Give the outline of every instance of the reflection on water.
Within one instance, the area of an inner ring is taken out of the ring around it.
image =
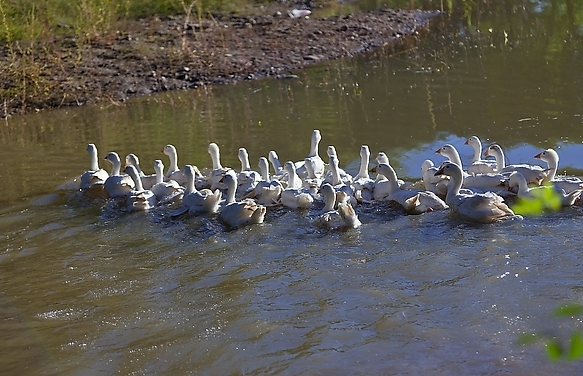
[[[550,363],[539,346],[521,347],[514,342],[522,333],[537,330],[565,339],[580,325],[579,319],[556,321],[549,314],[559,303],[581,301],[581,208],[574,208],[544,217],[488,226],[461,223],[441,212],[409,217],[387,204],[357,206],[363,227],[349,232],[327,232],[311,223],[316,212],[269,210],[265,224],[229,232],[212,216],[171,220],[163,207],[148,213],[124,214],[102,201],[80,196],[73,191],[54,189],[89,168],[85,145],[93,141],[103,157],[107,151],[138,154],[148,174],[154,159],[168,160],[160,152],[165,143],[173,143],[179,151],[179,162],[211,167],[206,147],[210,141],[220,144],[223,164],[238,167],[237,149],[247,147],[254,168],[257,158],[275,149],[283,161],[303,159],[308,152],[312,129],[321,129],[324,146],[334,144],[344,168],[356,173],[361,143],[388,154],[401,177],[419,178],[421,160],[442,161],[434,152],[443,143],[453,143],[467,162],[472,151],[462,143],[471,133],[504,146],[509,162],[535,162],[532,157],[543,148],[556,147],[561,157],[560,168],[576,173],[582,170],[580,29],[569,15],[582,13],[572,2],[516,3],[509,12],[490,1],[486,12],[472,14],[471,23],[436,19],[432,32],[422,36],[419,47],[404,51],[377,51],[367,56],[330,63],[297,73],[298,80],[269,80],[138,99],[116,107],[68,109],[13,118],[0,125],[0,232],[0,368],[6,374],[101,374],[356,374],[477,374],[518,373],[534,375],[582,372],[580,363]]]

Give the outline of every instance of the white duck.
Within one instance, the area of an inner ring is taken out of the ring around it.
[[[543,168],[537,165],[522,164],[518,165],[512,165],[506,166],[505,161],[505,157],[501,147],[497,144],[492,144],[484,151],[484,156],[493,156],[496,160],[497,165],[496,170],[500,173],[509,175],[511,172],[516,171],[520,172],[530,184],[540,185],[541,181],[545,179],[547,175]]]
[[[345,193],[352,203],[356,204],[356,200],[354,196],[354,190],[351,185],[345,183],[342,179],[340,173],[340,168],[338,167],[339,163],[338,159],[336,155],[332,154],[329,158],[329,166],[332,179],[330,183],[337,193],[341,191]]]
[[[265,206],[274,206],[279,205],[281,193],[284,189],[279,180],[271,180],[269,174],[269,165],[268,160],[264,157],[260,157],[258,164],[261,172],[262,180],[258,182],[253,191],[249,192],[244,198],[253,198],[258,203]]]
[[[104,183],[104,187],[109,197],[123,197],[127,195],[135,186],[135,184],[131,177],[126,174],[121,175],[121,161],[119,155],[115,152],[109,152],[105,158],[107,160],[113,165],[113,169],[110,175]]]
[[[328,183],[324,183],[321,188],[321,191],[324,198],[325,206],[322,211],[322,213],[318,217],[318,221],[329,229],[350,228],[356,228],[360,227],[361,223],[357,215],[351,205],[345,201],[338,203],[338,210],[334,209],[336,201],[336,193],[333,187]]]
[[[144,189],[151,189],[154,184],[156,184],[156,174],[150,175],[145,175],[140,166],[139,158],[133,153],[127,155],[125,159],[126,165],[133,165],[136,169],[139,176]]]
[[[337,171],[339,176],[342,183],[348,185],[352,183],[353,179],[351,175],[344,170],[337,166]],[[338,161],[339,159],[336,150],[334,146],[330,145],[327,150],[328,157],[335,156]],[[330,171],[325,175],[324,181],[328,183],[333,184],[333,177],[332,172],[330,167]],[[314,174],[316,174],[314,170]]]
[[[547,163],[547,175],[546,179],[562,189],[567,193],[578,190],[583,188],[583,180],[577,177],[569,176],[556,176],[559,160],[559,155],[555,150],[551,149],[546,149],[533,157],[543,161]]]
[[[307,157],[313,160],[314,170],[315,176],[319,177],[323,176],[325,171],[325,164],[319,155],[318,150],[319,144],[322,138],[319,130],[313,130],[311,141],[311,146],[310,151]],[[305,161],[303,160],[295,163],[296,172],[301,179],[307,177],[307,172],[305,166]]]
[[[443,210],[448,208],[448,205],[434,193],[429,191],[411,190],[403,190],[399,187],[395,170],[389,164],[381,163],[376,169],[387,178],[390,183],[390,191],[385,200],[398,202],[404,208],[407,213],[414,214],[418,214],[438,210]]]
[[[574,190],[567,194],[557,185],[543,185],[530,188],[524,176],[519,171],[513,171],[509,177],[509,188],[518,188],[517,197],[522,198],[531,199],[536,197],[536,192],[543,190],[552,189],[556,194],[560,195],[562,207],[572,206],[583,191],[581,188]]]
[[[165,175],[165,179],[170,180],[174,180],[181,185],[185,185],[187,182],[186,178],[184,175],[183,171],[178,168],[178,160],[177,153],[176,149],[174,145],[168,144],[163,148],[162,152],[169,157],[170,165],[169,163],[168,169]]]
[[[233,173],[228,173],[224,176],[223,181],[227,187],[227,197],[225,205],[220,210],[219,216],[222,221],[229,226],[235,228],[251,224],[256,224],[263,223],[266,212],[265,206],[257,204],[256,202],[250,199],[245,199],[241,201],[235,201],[236,182],[236,178]]]
[[[288,175],[288,187],[283,190],[280,198],[281,204],[291,209],[304,208],[309,208],[312,204],[314,200],[308,189],[302,188],[302,183],[297,174],[294,163],[289,161],[284,164],[284,169]],[[299,180],[299,184],[295,182]]]
[[[243,148],[239,148],[238,157],[241,163],[241,170],[237,176],[238,185],[237,190],[238,195],[244,196],[251,192],[256,186],[258,182],[262,180],[261,176],[258,172],[251,170],[247,149]]]
[[[314,170],[314,164],[312,159],[306,157],[305,161],[305,165],[307,173],[307,177],[302,180],[302,187],[308,189],[314,198],[318,198],[319,194],[318,192],[323,182],[322,178],[316,176]]]
[[[457,150],[452,144],[446,144],[437,150],[436,153],[441,155],[449,159],[449,161],[458,165],[462,171],[463,177],[463,187],[475,190],[501,190],[505,185],[507,177],[501,174],[496,173],[496,174],[489,173],[471,174],[466,173],[462,168],[461,159]]]
[[[422,163],[421,167],[422,179],[424,186],[425,190],[432,192],[438,195],[439,197],[444,198],[447,193],[447,188],[450,181],[448,177],[441,175],[435,175],[438,169],[431,160],[427,159]]]
[[[157,201],[156,197],[152,191],[144,189],[136,167],[132,165],[128,165],[123,171],[130,176],[133,181],[135,185],[135,189],[133,189],[128,193],[127,204],[126,202],[128,211],[143,211],[148,210],[156,206]]]
[[[207,150],[212,160],[213,166],[212,170],[209,175],[209,180],[211,184],[210,190],[214,190],[218,188],[223,190],[228,188],[224,182],[222,181],[226,174],[231,172],[236,174],[233,169],[226,167],[222,167],[220,160],[220,153],[218,145],[215,143],[210,143]]]
[[[479,138],[475,135],[469,137],[465,142],[465,144],[470,146],[473,148],[474,152],[472,159],[472,163],[467,167],[467,172],[471,174],[494,173],[496,172],[496,160],[487,160],[481,159],[482,155],[482,144]]]
[[[504,203],[502,197],[491,192],[470,194],[459,193],[464,179],[461,167],[454,163],[450,162],[444,162],[436,173],[437,175],[441,174],[450,176],[452,182],[447,194],[445,201],[453,212],[457,213],[459,217],[465,220],[473,221],[483,223],[490,223],[505,219],[522,219],[522,217],[515,215],[513,211]]]
[[[368,145],[362,145],[360,151],[360,165],[358,174],[354,177],[353,184],[352,183],[355,193],[355,197],[358,202],[371,202],[374,198],[374,193],[375,181],[370,178],[368,171],[369,162],[370,158],[370,151]]]
[[[218,188],[213,191],[206,189],[197,190],[195,186],[195,177],[196,173],[192,165],[184,165],[183,172],[187,179],[187,186],[182,199],[182,207],[176,210],[172,214],[174,217],[188,212],[193,213],[210,213],[212,214],[217,212],[219,208],[219,203],[222,197],[222,193]]]
[[[154,163],[154,168],[156,175],[156,183],[152,186],[151,190],[155,195],[158,200],[162,203],[167,203],[172,201],[180,197],[184,192],[184,188],[178,184],[175,180],[164,181],[163,170],[164,172],[164,166],[161,160],[157,159]]]
[[[93,143],[88,144],[86,149],[89,154],[90,158],[90,169],[82,174],[80,180],[80,189],[87,189],[98,186],[102,188],[105,181],[109,176],[108,172],[99,167],[98,158],[98,154],[96,146]]]

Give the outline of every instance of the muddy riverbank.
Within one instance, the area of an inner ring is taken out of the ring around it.
[[[432,13],[413,10],[378,10],[356,14],[321,18],[314,14],[307,17],[292,18],[287,9],[282,6],[259,7],[243,15],[225,15],[205,20],[191,19],[185,16],[148,19],[125,25],[124,31],[83,42],[67,37],[51,41],[48,45],[3,50],[0,71],[1,115],[5,115],[65,106],[77,106],[89,103],[120,103],[134,96],[145,95],[163,91],[195,88],[206,85],[223,84],[269,76],[292,79],[295,70],[319,62],[351,56],[384,46],[401,47],[414,41],[413,37],[427,25]]]

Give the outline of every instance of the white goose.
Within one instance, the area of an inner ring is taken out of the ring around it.
[[[325,206],[322,211],[322,213],[318,217],[318,221],[329,229],[350,228],[356,228],[360,227],[361,223],[351,204],[345,201],[338,203],[338,210],[334,209],[336,201],[336,193],[333,187],[328,183],[324,183],[321,188],[321,191],[324,198]]]
[[[220,160],[220,153],[218,145],[215,143],[210,143],[207,150],[212,160],[213,168],[209,175],[209,180],[211,184],[210,189],[214,191],[216,188],[223,190],[228,188],[224,182],[222,181],[226,174],[231,172],[236,174],[233,169],[226,167],[222,167]]]
[[[497,144],[492,144],[484,151],[484,156],[493,156],[496,160],[497,165],[496,170],[500,173],[509,175],[511,172],[516,171],[520,172],[530,184],[540,185],[541,181],[545,179],[547,175],[543,168],[541,166],[525,164],[505,166],[505,157],[501,147]]]
[[[133,189],[128,193],[127,204],[126,202],[128,211],[143,211],[148,210],[156,206],[157,201],[156,197],[152,191],[144,189],[136,167],[133,165],[128,165],[123,171],[130,176],[133,181],[135,185],[135,189]]]
[[[128,154],[125,159],[126,165],[133,165],[136,169],[139,176],[144,189],[151,189],[154,184],[156,184],[156,174],[150,175],[145,175],[140,166],[139,158],[134,154]]]
[[[438,195],[439,197],[444,198],[447,193],[447,188],[450,181],[448,177],[441,175],[435,175],[438,169],[431,160],[427,159],[422,163],[421,167],[422,179],[424,186],[425,190],[432,192]]]
[[[446,144],[437,150],[436,153],[441,155],[449,159],[449,161],[458,165],[462,171],[463,177],[463,187],[465,188],[481,190],[499,190],[505,187],[505,183],[507,179],[504,175],[500,174],[485,173],[479,174],[467,174],[462,168],[461,159],[457,150],[452,144]]]
[[[238,195],[244,196],[251,192],[256,186],[258,182],[262,180],[261,176],[258,172],[251,170],[247,149],[243,148],[239,148],[238,157],[241,163],[241,170],[237,176],[238,185],[237,190]]]
[[[309,208],[312,204],[314,200],[312,196],[307,189],[302,188],[302,183],[297,174],[294,163],[289,161],[284,164],[284,169],[288,175],[288,187],[283,190],[280,198],[281,204],[291,209],[304,208]],[[295,182],[299,180],[299,184]]]
[[[108,172],[99,167],[98,158],[98,154],[96,146],[93,143],[88,144],[86,149],[89,154],[90,158],[90,169],[82,174],[80,180],[80,189],[87,189],[98,186],[102,188],[105,181],[109,176]]]
[[[224,176],[223,181],[227,186],[227,197],[225,205],[220,210],[219,216],[222,221],[229,226],[235,228],[251,224],[256,224],[263,223],[266,212],[265,206],[257,204],[256,202],[250,199],[245,199],[241,201],[235,201],[236,182],[236,178],[233,173],[228,173]]]
[[[518,188],[517,197],[522,198],[531,199],[536,197],[535,193],[538,191],[551,189],[561,197],[561,203],[563,207],[572,206],[583,191],[581,188],[574,190],[567,194],[560,187],[556,185],[551,186],[547,185],[538,186],[530,188],[524,176],[519,171],[513,171],[509,177],[509,188]]]
[[[315,176],[313,159],[307,158],[305,160],[305,165],[307,173],[307,177],[302,180],[302,187],[308,189],[314,198],[318,198],[319,194],[318,192],[323,182],[323,178]]]
[[[162,203],[167,203],[172,201],[175,199],[180,197],[180,195],[184,193],[184,188],[178,184],[175,180],[164,181],[163,170],[164,172],[164,166],[161,160],[157,159],[154,163],[154,168],[156,175],[156,183],[152,186],[151,190],[155,195],[158,200]]]
[[[197,213],[210,213],[212,214],[217,212],[219,207],[219,203],[222,197],[221,191],[217,189],[213,191],[206,189],[197,190],[195,186],[195,177],[196,173],[192,165],[184,165],[183,172],[187,179],[187,186],[182,199],[183,206],[172,213],[173,216],[177,216],[186,213],[184,212]]]
[[[398,202],[404,208],[407,213],[414,214],[418,214],[438,210],[443,210],[448,208],[448,205],[435,194],[433,192],[416,190],[403,190],[399,187],[395,170],[389,164],[381,163],[376,169],[387,178],[390,183],[390,191],[385,200]]]
[[[578,190],[583,188],[583,182],[580,178],[571,176],[558,176],[556,175],[558,167],[559,159],[558,153],[552,149],[546,149],[533,157],[543,161],[547,163],[548,169],[546,180],[551,182],[562,189],[567,193]]]
[[[319,144],[322,138],[319,130],[313,130],[311,141],[311,146],[310,151],[307,157],[313,160],[314,172],[317,177],[321,177],[324,173],[325,169],[325,164],[319,155],[318,150]],[[304,160],[295,163],[296,172],[301,179],[307,177],[307,173]]]
[[[115,152],[109,152],[105,158],[107,160],[113,165],[113,169],[110,175],[104,183],[104,187],[109,197],[122,197],[127,195],[135,186],[135,184],[131,177],[126,174],[121,175],[121,161],[119,155]]]
[[[472,163],[467,167],[467,172],[471,174],[490,173],[496,173],[496,160],[487,160],[481,159],[482,155],[482,144],[479,138],[475,135],[469,137],[465,142],[465,144],[470,146],[473,148],[474,152],[472,159]]]
[[[332,185],[336,192],[344,192],[351,202],[352,203],[356,204],[356,200],[354,196],[354,190],[351,185],[345,183],[342,179],[340,174],[339,163],[338,159],[336,155],[332,154],[329,158],[329,166],[332,179],[330,183]]]
[[[166,172],[165,177],[168,180],[174,180],[181,185],[185,185],[187,182],[186,178],[184,175],[183,171],[178,168],[178,160],[176,148],[175,149],[174,145],[168,144],[163,148],[162,152],[169,157],[170,163]]]
[[[352,183],[353,179],[351,175],[344,170],[337,166],[337,171],[339,176],[342,183],[348,185]],[[338,156],[336,150],[334,146],[330,145],[327,150],[327,154],[330,159],[334,155],[338,161]],[[326,175],[324,181],[328,183],[333,184],[333,177],[330,165],[330,171]],[[315,175],[315,170],[314,173]]]
[[[261,172],[262,180],[258,182],[253,191],[249,192],[244,198],[253,198],[258,203],[265,206],[274,206],[279,205],[281,193],[284,189],[279,180],[271,180],[269,174],[269,165],[268,160],[264,157],[260,157],[258,164]]]
[[[502,197],[491,192],[470,194],[459,193],[464,179],[461,168],[457,164],[450,162],[444,162],[436,173],[437,175],[442,174],[450,176],[452,182],[445,199],[451,210],[456,213],[461,219],[483,223],[490,223],[505,219],[522,219],[522,217],[515,214],[504,202]]]
[[[370,151],[368,145],[362,145],[360,151],[360,165],[358,174],[354,177],[353,184],[354,189],[355,193],[355,197],[358,202],[371,202],[374,198],[374,193],[375,181],[370,178],[368,171],[369,162],[370,158]]]

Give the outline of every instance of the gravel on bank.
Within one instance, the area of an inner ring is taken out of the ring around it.
[[[31,52],[3,49],[0,65],[1,116],[66,106],[79,106],[87,103],[120,102],[134,96],[145,95],[163,91],[196,88],[206,85],[223,84],[269,76],[288,77],[296,70],[319,62],[351,56],[384,46],[396,46],[428,26],[429,19],[436,13],[416,10],[397,10],[385,9],[356,14],[320,18],[315,16],[292,18],[287,11],[273,8],[260,7],[251,15],[227,15],[208,20],[192,20],[185,16],[143,20],[129,26],[127,30],[82,44],[71,38],[56,40],[49,46],[39,46]]]

